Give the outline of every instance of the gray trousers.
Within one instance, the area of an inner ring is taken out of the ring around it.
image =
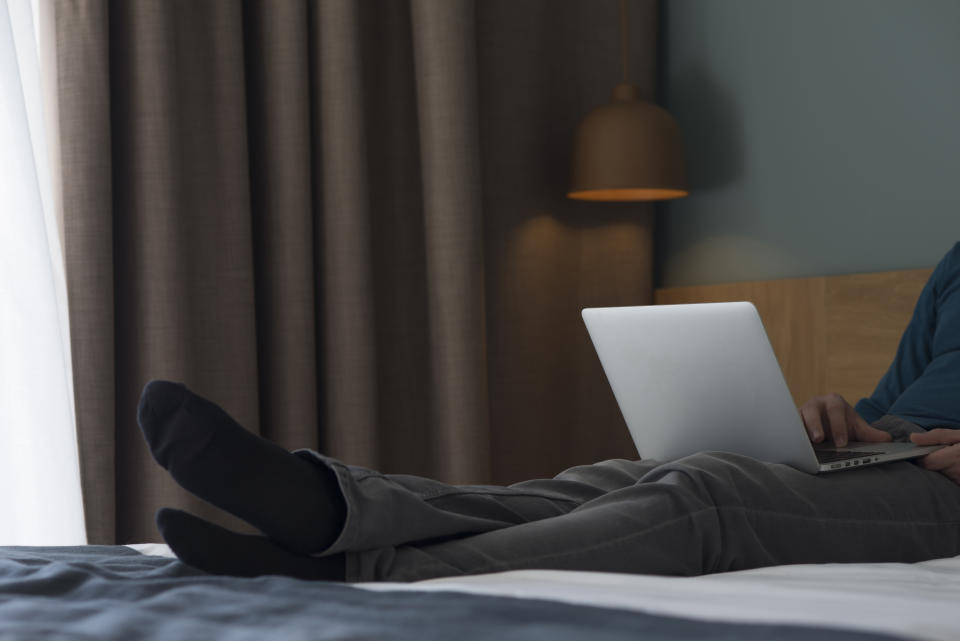
[[[769,464],[736,454],[708,452],[670,462],[613,460],[568,469],[554,478],[527,481],[508,486],[453,486],[421,477],[378,473],[311,452],[312,458],[335,472],[347,504],[346,522],[338,539],[323,555],[345,552],[348,581],[404,581],[520,569],[560,569],[672,575],[695,575],[781,564],[840,562],[912,562],[960,554],[960,487],[939,473],[928,471],[912,462],[900,462],[814,476],[780,464]]]

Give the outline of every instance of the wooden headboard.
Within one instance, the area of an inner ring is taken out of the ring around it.
[[[829,392],[838,392],[852,403],[870,394],[892,361],[901,335],[911,316],[914,305],[933,269],[921,269],[851,275],[778,280],[659,289],[655,291],[655,304],[715,302],[746,300],[754,303],[759,312],[797,406],[813,396]]]

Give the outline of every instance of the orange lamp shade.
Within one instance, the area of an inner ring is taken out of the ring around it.
[[[670,114],[656,105],[640,100],[638,87],[622,83],[613,90],[613,102],[594,109],[583,118],[576,131],[573,145],[570,189],[567,195],[571,199],[602,201],[646,201],[678,198],[688,195],[679,128]]]

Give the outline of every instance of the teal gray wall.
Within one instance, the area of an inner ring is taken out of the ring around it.
[[[960,2],[946,0],[662,0],[661,101],[678,119],[684,134],[692,196],[658,205],[657,280],[661,287],[914,268],[932,266],[960,236]]]

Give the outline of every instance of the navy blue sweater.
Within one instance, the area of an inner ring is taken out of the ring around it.
[[[901,339],[894,361],[870,397],[860,400],[856,405],[857,412],[870,423],[887,414],[897,415],[927,429],[938,427],[960,428],[960,243],[957,243],[938,264],[918,299],[912,318]]]

